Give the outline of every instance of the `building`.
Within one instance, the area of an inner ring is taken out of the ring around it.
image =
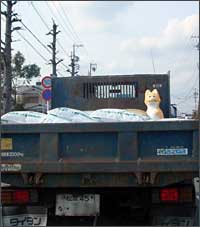
[[[23,106],[24,111],[25,110],[41,112],[46,112],[46,103],[44,99],[43,101],[42,94],[42,90],[43,90],[42,86],[38,85],[34,86],[33,85],[31,86],[19,86],[17,89],[16,94],[17,92],[16,99],[16,104],[19,105]]]

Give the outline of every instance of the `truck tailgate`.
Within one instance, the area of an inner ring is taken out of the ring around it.
[[[3,125],[2,128],[2,171],[8,173],[16,172],[27,173],[123,173],[158,172],[189,172],[193,173],[198,172],[198,121],[192,120],[186,120],[172,121],[129,122],[107,123],[89,123],[57,124]]]

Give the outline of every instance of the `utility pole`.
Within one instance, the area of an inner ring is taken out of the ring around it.
[[[196,87],[194,92],[193,96],[194,94],[194,99],[195,107],[194,109],[196,110],[194,110],[196,114],[197,112],[197,105],[198,93]]]
[[[58,52],[56,50],[56,38],[57,34],[61,31],[57,31],[58,24],[57,26],[55,23],[53,19],[53,26],[52,30],[46,35],[51,35],[53,36],[53,40],[51,44],[47,45],[52,51],[52,59],[50,59],[50,64],[52,64],[52,75],[53,77],[57,77],[57,70],[56,68],[59,63],[63,61],[63,59],[61,59],[57,61],[56,62],[57,57],[56,59],[56,55]]]
[[[88,75],[91,76],[92,76],[92,71],[95,72],[97,68],[97,64],[95,63],[90,63],[90,65]]]
[[[5,74],[3,92],[3,112],[6,113],[10,111],[12,107],[12,72],[11,63],[12,57],[11,50],[12,36],[12,32],[16,30],[20,30],[22,28],[20,27],[16,27],[12,28],[13,23],[21,21],[21,20],[17,18],[17,13],[14,13],[13,11],[13,7],[17,2],[16,0],[14,1],[7,0],[6,2],[7,4],[7,10],[0,13],[6,17],[6,23],[5,42],[5,47],[3,51],[4,58],[5,62]]]
[[[71,53],[71,64],[67,66],[71,67],[71,70],[68,69],[67,72],[69,72],[71,75],[73,77],[78,75],[78,72],[80,68],[80,66],[77,62],[80,60],[78,56],[77,57],[75,51],[76,49],[74,48],[79,47],[83,47],[83,45],[79,44],[81,45],[73,44],[73,49]]]

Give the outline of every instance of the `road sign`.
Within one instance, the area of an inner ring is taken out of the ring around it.
[[[41,83],[44,88],[51,88],[51,79],[53,79],[49,76],[45,76],[42,80],[42,82]]]
[[[50,89],[45,89],[44,91],[43,89],[42,95],[43,99],[47,101],[49,101],[51,98],[52,97],[52,93]]]

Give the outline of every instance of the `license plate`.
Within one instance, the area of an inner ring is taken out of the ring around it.
[[[69,194],[58,194],[56,197],[56,212],[55,212],[57,216],[96,216],[98,213],[99,215],[100,203],[100,195],[96,194],[85,194],[81,195]]]
[[[9,227],[12,226],[27,226],[25,227],[32,226],[46,226],[47,224],[47,208],[41,207],[23,207],[17,206],[19,207],[3,207],[3,226]]]

